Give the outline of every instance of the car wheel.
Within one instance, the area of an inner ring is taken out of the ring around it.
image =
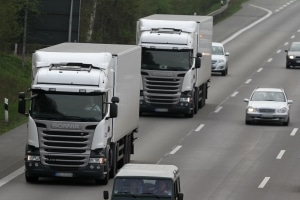
[[[286,69],[290,69],[290,66],[287,62],[286,65]]]
[[[287,121],[282,123],[284,127],[285,126],[288,126],[289,124],[290,118],[289,120],[289,117]]]
[[[227,69],[225,69],[225,70],[221,72],[221,74],[222,76],[226,76],[227,72]]]
[[[245,122],[246,125],[250,125],[251,123],[251,121],[246,119]]]

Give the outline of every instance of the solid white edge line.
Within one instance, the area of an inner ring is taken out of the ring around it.
[[[183,146],[179,145],[175,147],[169,154],[174,154]]]
[[[294,128],[291,133],[290,136],[295,136],[297,131],[298,131],[298,128]]]
[[[206,124],[201,124],[194,130],[197,132],[199,132],[205,125]]]
[[[281,159],[283,156],[286,150],[281,150],[277,156],[276,159]]]
[[[23,173],[24,173],[25,167],[24,165],[23,167],[22,167],[18,169],[12,173],[5,177],[0,180],[0,187],[1,187],[10,181]]]
[[[268,12],[268,14],[246,27],[237,32],[225,40],[220,43],[225,44],[232,40],[238,36],[242,33],[251,28],[257,24],[261,22],[266,19],[272,15],[272,11],[266,9],[252,4],[249,4],[250,6],[258,8],[264,10]]]
[[[259,188],[264,188],[268,181],[269,181],[270,177],[265,177],[258,187]]]

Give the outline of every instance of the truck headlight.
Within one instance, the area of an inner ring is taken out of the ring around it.
[[[90,158],[90,159],[89,163],[92,164],[103,164],[107,161],[106,160],[105,158]]]
[[[190,102],[191,100],[191,98],[189,97],[181,97],[180,100],[180,102]]]
[[[34,155],[27,155],[27,161],[40,161],[40,156]]]

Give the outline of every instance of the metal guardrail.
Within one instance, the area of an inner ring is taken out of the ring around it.
[[[212,12],[207,15],[215,17],[217,18],[222,15],[223,12],[228,8],[228,4],[229,4],[231,0],[225,0],[225,4],[219,9]]]

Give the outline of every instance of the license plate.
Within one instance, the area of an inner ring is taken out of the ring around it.
[[[164,108],[157,108],[156,107],[155,112],[168,112],[168,109]]]
[[[261,117],[264,118],[273,118],[273,115],[269,114],[262,114]]]
[[[56,172],[55,175],[57,177],[73,177],[73,173],[68,173],[60,172]]]

